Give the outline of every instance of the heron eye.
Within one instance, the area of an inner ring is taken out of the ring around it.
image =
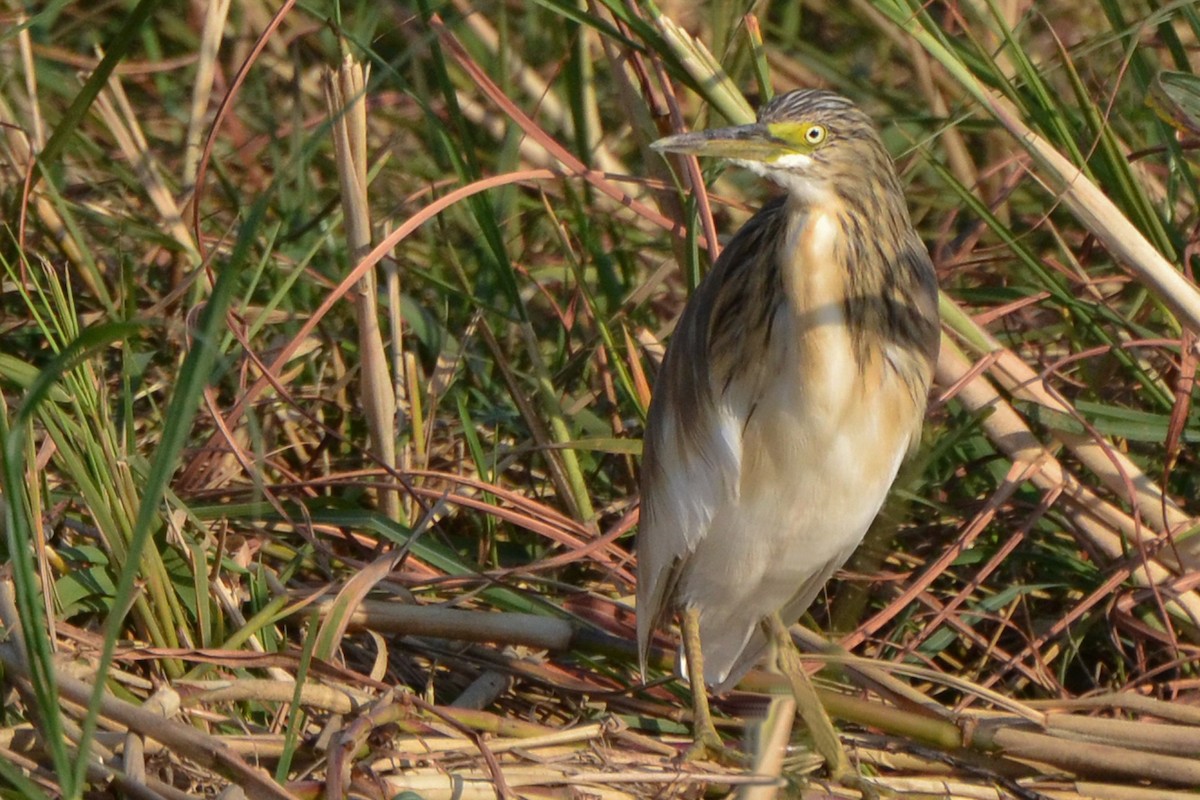
[[[814,146],[823,143],[827,137],[827,128],[822,125],[816,124],[811,126],[805,131],[804,136],[807,143]]]

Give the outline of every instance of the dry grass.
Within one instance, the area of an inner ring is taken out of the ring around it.
[[[742,91],[822,84],[857,98],[882,122],[941,277],[944,342],[924,448],[903,473],[892,503],[810,622],[838,645],[798,632],[822,672],[822,694],[869,782],[895,797],[1171,799],[1200,786],[1197,647],[1200,642],[1200,537],[1194,536],[1200,418],[1192,409],[1200,296],[1191,277],[1196,238],[1194,77],[1200,15],[1188,5],[1148,12],[1105,0],[1084,8],[875,2],[778,4],[753,18],[735,3],[663,4],[663,17],[634,2],[450,3],[438,8],[221,4],[176,11],[145,1],[132,12],[71,6],[0,19],[0,198],[7,209],[0,305],[5,572],[0,591],[5,694],[0,782],[8,796],[171,797],[239,790],[252,797],[637,797],[715,794],[855,797],[857,790],[827,784],[777,685],[757,672],[715,707],[734,738],[749,718],[746,766],[677,763],[689,735],[687,688],[670,679],[670,638],[643,686],[631,648],[637,452],[662,340],[720,241],[764,196],[757,182],[688,167],[678,176],[645,146],[667,131],[751,114]],[[362,80],[345,58],[371,66]]]

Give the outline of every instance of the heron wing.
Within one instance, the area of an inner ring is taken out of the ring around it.
[[[745,315],[771,315],[767,282],[777,279],[774,250],[780,240],[779,227],[786,224],[782,197],[764,207],[735,236],[692,296],[675,330],[657,379],[644,437],[638,553],[637,619],[639,654],[643,672],[651,635],[674,610],[674,592],[698,543],[709,533],[711,522],[720,509],[736,500],[741,466],[743,429],[754,405],[754,391],[727,394],[724,390],[736,376],[745,387],[745,372],[763,370],[760,362],[749,356],[746,337],[749,330],[769,330],[769,317],[749,318]],[[750,379],[756,385],[764,376]]]

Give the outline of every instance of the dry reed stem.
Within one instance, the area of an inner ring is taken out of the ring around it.
[[[1150,526],[1161,533],[1181,532],[1194,523],[1170,497],[1165,497],[1159,486],[1137,466],[1131,458],[1110,443],[1088,434],[1076,434],[1056,428],[1052,434],[1058,439],[1116,495],[1125,499],[1138,508],[1141,518]],[[977,333],[993,345],[990,353],[980,355],[994,356],[989,371],[1001,387],[1018,398],[1035,403],[1039,406],[1078,420],[1081,416],[1027,364],[981,329]],[[1185,540],[1177,543],[1174,549],[1187,556],[1180,567],[1185,570],[1194,570],[1200,563],[1192,563],[1192,559],[1200,559],[1200,543],[1194,544]],[[1135,527],[1134,536],[1140,539],[1146,535]],[[1170,551],[1161,554],[1164,559],[1174,559]]]
[[[200,266],[201,258],[173,195],[162,178],[164,170],[148,144],[136,114],[125,92],[118,76],[114,75],[109,79],[108,86],[96,97],[96,107],[121,151],[136,173],[138,180],[160,216],[160,221],[182,253],[190,269]]]
[[[185,195],[190,196],[194,188],[201,154],[203,130],[207,120],[220,46],[232,0],[215,0],[205,4],[203,25],[200,33],[196,72],[192,92],[187,127],[184,140],[184,156],[181,175]]]
[[[756,117],[754,110],[717,60],[703,43],[688,33],[665,15],[657,14],[651,8],[654,23],[668,45],[675,53],[694,80],[708,90],[708,96],[716,110],[732,125],[752,123]]]
[[[787,694],[780,694],[768,700],[768,711],[753,727],[748,749],[751,754],[750,772],[759,775],[781,778],[784,767],[784,757],[789,745],[797,709],[795,698]],[[778,788],[784,784],[779,780],[773,784],[745,784],[738,787],[733,796],[739,800],[771,800],[776,796]]]
[[[491,714],[442,708],[437,714],[471,729],[519,732],[520,738],[502,738],[487,742],[492,759],[545,750],[540,767],[498,760],[489,771],[450,766],[452,756],[476,762],[477,742],[459,732],[436,724],[419,738],[395,739],[389,748],[398,755],[373,761],[371,769],[396,790],[430,791],[432,796],[456,788],[491,798],[497,796],[495,769],[501,771],[508,787],[586,786],[599,792],[626,784],[650,786],[660,782],[679,787],[697,782],[740,787],[746,797],[764,796],[773,779],[765,775],[654,768],[654,761],[617,748],[617,742],[637,743],[641,737],[628,738],[596,723],[555,733],[541,726],[514,727],[514,722]],[[882,704],[842,695],[830,708],[903,740],[939,741],[952,752],[966,745],[998,760],[993,769],[1001,770],[1011,761],[1048,764],[1091,780],[1116,777],[1185,786],[1198,779],[1196,754],[1197,726],[1155,724],[1125,720],[1107,720],[1062,713],[1032,714],[1046,722],[1032,731],[1027,721],[1004,714],[970,712],[957,715],[950,739],[929,736],[940,722]],[[106,695],[101,710],[106,723],[163,742],[176,754],[213,769],[232,770],[235,782],[250,788],[256,779],[239,766],[238,751],[269,762],[281,754],[279,737],[212,737]],[[359,731],[349,742],[413,716],[422,706],[410,707],[411,700],[353,701],[347,706],[345,690],[306,685],[299,696],[306,707],[357,716]],[[955,796],[976,797],[994,789],[971,774],[913,775],[920,762],[910,762],[905,774],[876,776],[873,780],[882,791],[921,792],[940,786]],[[294,698],[294,686],[265,681],[247,681],[200,693],[188,693],[186,704],[192,714],[209,705],[236,702],[248,697],[285,706]],[[83,713],[73,702],[87,697],[92,687],[61,672],[60,679],[69,714]],[[16,676],[23,674],[12,645],[0,645],[0,661]],[[589,762],[596,751],[585,744],[605,742],[606,767],[598,772]],[[908,675],[936,680],[945,676],[903,665],[894,667]],[[975,690],[991,701],[1011,702],[964,681],[956,681],[961,690]],[[870,671],[884,668],[865,659],[850,659],[849,666]],[[438,768],[421,770],[410,758],[434,758]],[[944,770],[946,765],[931,765],[929,769]],[[280,791],[263,796],[287,796]]]
[[[255,792],[260,797],[281,800],[296,800],[295,796],[277,784],[262,772],[252,767],[217,738],[206,734],[188,725],[165,719],[152,711],[145,710],[105,693],[101,696],[100,715],[108,724],[122,726],[145,737],[152,738],[168,746],[172,752],[187,758],[202,766],[227,774],[240,785]],[[64,699],[76,704],[87,705],[94,689],[86,682],[59,671],[56,677],[60,695]],[[29,679],[24,663],[13,643],[0,643],[0,660],[9,674],[20,680]]]
[[[346,230],[352,260],[357,262],[371,251],[372,236],[368,193],[367,154],[366,75],[361,65],[347,55],[339,69],[325,72],[324,88],[331,121]],[[378,303],[375,270],[363,271],[354,295],[360,354],[361,382],[361,402],[370,433],[373,452],[388,469],[395,471],[398,467],[395,424],[396,396],[379,324]],[[380,508],[393,520],[401,521],[400,494],[394,491],[384,491],[379,498]]]
[[[301,704],[312,709],[338,714],[350,714],[363,706],[371,697],[348,687],[307,682],[297,690],[293,680],[240,679],[218,682],[222,685],[189,694],[183,701],[184,708],[199,707],[216,704],[255,700],[270,702],[290,703],[298,699]]]
[[[1136,541],[1137,526],[1130,517],[1100,498],[1066,470],[1029,428],[1025,420],[989,384],[977,378],[963,386],[956,397],[975,413],[989,412],[981,423],[994,444],[1013,460],[1039,464],[1040,468],[1032,475],[1032,482],[1045,490],[1062,490],[1070,502],[1062,508],[1072,519],[1091,544],[1115,560],[1124,559],[1127,541]],[[937,380],[941,386],[954,386],[971,371],[971,365],[951,341],[944,339],[937,371]],[[1139,585],[1152,586],[1169,584],[1176,576],[1155,558],[1151,558],[1134,567],[1132,577]],[[1192,620],[1200,624],[1200,598],[1194,591],[1176,595],[1167,605],[1176,605]]]
[[[906,12],[896,14],[892,19],[896,26],[910,34],[918,42],[949,72],[960,88],[976,100],[1032,158],[1036,168],[1030,172],[1031,177],[1040,182],[1053,197],[1067,206],[1079,222],[1089,231],[1177,316],[1182,326],[1200,331],[1200,289],[1165,258],[1084,172],[1022,121],[1018,110],[1006,99],[983,84],[977,77],[961,67],[959,60],[939,41],[923,28],[921,19]]]
[[[1124,785],[1107,784],[1084,781],[1078,781],[1073,792],[1046,792],[1048,796],[1065,800],[1074,800],[1078,798],[1087,798],[1091,800],[1195,800],[1195,791],[1180,791]]]
[[[570,649],[573,631],[570,623],[560,619],[516,612],[473,611],[431,606],[418,606],[374,600],[361,600],[350,613],[338,617],[344,624],[360,629],[369,629],[391,634],[440,637],[459,641],[486,642],[524,646],[561,652]],[[314,606],[324,618],[331,618],[336,600],[318,600]],[[312,607],[306,607],[301,613],[310,613]]]
[[[575,137],[575,124],[569,107],[562,102],[539,72],[519,58],[512,48],[503,46],[499,33],[483,13],[471,13],[467,0],[455,0],[454,5],[463,15],[463,22],[491,54],[500,60],[503,71],[515,78],[521,89],[538,110],[538,115],[545,118],[562,130],[567,139]],[[588,143],[588,160],[602,171],[617,174],[629,173],[629,169],[607,144],[595,138],[601,127],[593,112],[587,124],[594,140]],[[503,140],[503,130],[488,112],[460,91],[458,99],[464,115],[475,123],[486,126],[496,140]],[[550,167],[555,163],[552,156],[543,149],[526,154],[522,141],[522,151],[535,166]],[[594,110],[595,101],[593,96],[587,105]]]
[[[33,46],[28,18],[25,13],[18,11],[13,28],[16,32],[19,54],[28,102],[26,108],[31,120],[28,128],[21,129],[29,139],[33,152],[40,152],[46,142],[45,125],[42,115],[38,87],[38,74],[33,55]]]
[[[1139,714],[1200,727],[1200,709],[1184,704],[1163,701],[1152,697],[1127,692],[1100,694],[1077,698],[1061,698],[1026,701],[1033,708],[1073,710],[1113,710],[1134,712]]]
[[[31,198],[37,220],[45,227],[55,245],[59,248],[73,267],[73,274],[77,274],[93,297],[108,299],[108,290],[96,283],[94,274],[85,267],[85,256],[54,204],[41,191],[36,191]],[[7,154],[6,161],[23,174],[28,174],[32,168],[37,148],[31,141],[22,123],[4,97],[0,94],[0,130]],[[29,211],[28,204],[22,204],[18,232],[24,229]],[[36,119],[29,124],[36,125]]]

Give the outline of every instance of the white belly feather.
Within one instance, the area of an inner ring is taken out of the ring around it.
[[[720,396],[712,434],[728,445],[742,477],[736,491],[708,510],[712,517],[689,557],[678,588],[680,604],[699,608],[706,681],[723,688],[748,668],[761,647],[760,620],[786,607],[798,617],[797,593],[809,587],[805,607],[831,572],[841,565],[859,543],[883,503],[923,412],[880,350],[861,362],[844,318],[845,278],[828,257],[836,230],[832,219],[817,216],[792,232],[788,246],[805,255],[793,275],[785,275],[784,290],[793,295],[793,307],[812,309],[804,319],[781,311],[765,361],[767,378],[761,386],[731,386]]]

